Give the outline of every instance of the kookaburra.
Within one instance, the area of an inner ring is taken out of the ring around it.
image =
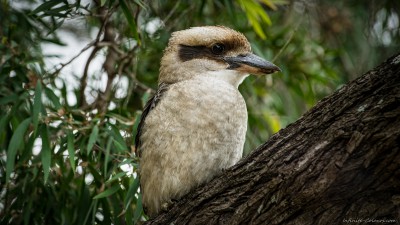
[[[280,70],[277,66],[253,54],[249,43],[243,34],[226,27],[218,26],[205,26],[174,32],[162,57],[159,78],[158,90],[145,106],[139,126],[135,142],[138,156],[140,157],[139,168],[139,174],[141,183],[142,201],[148,215],[153,216],[173,200],[177,200],[194,188],[210,180],[224,169],[232,166],[241,158],[246,134],[248,116],[245,101],[237,88],[249,74],[261,75],[273,73]]]

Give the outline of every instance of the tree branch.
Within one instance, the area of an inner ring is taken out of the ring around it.
[[[342,224],[353,219],[359,219],[366,223],[372,220],[395,224],[400,223],[400,53],[355,80],[321,101],[298,120],[273,136],[265,143],[237,164],[204,186],[193,191],[184,197],[168,211],[149,221],[145,224],[270,224]]]
[[[103,46],[99,45],[101,36],[104,32],[109,21],[109,19],[114,11],[115,10],[109,10],[103,7],[99,7],[98,12],[99,16],[98,16],[100,20],[102,25],[99,30],[97,34],[96,38],[93,42],[94,47],[91,53],[86,62],[84,70],[83,75],[80,80],[81,85],[80,92],[80,98],[81,108],[85,108],[88,106],[87,103],[85,95],[85,90],[87,86],[87,82],[88,74],[89,67],[92,61],[95,57],[97,53]]]

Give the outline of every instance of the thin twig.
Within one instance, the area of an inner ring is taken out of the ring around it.
[[[96,42],[95,40],[94,40],[89,43],[82,49],[81,50],[78,54],[73,57],[68,61],[64,63],[60,63],[59,65],[61,66],[52,73],[49,75],[53,76],[59,73],[63,68],[71,63],[77,58],[84,52],[89,49],[89,48],[94,46]]]
[[[81,83],[80,94],[80,99],[81,107],[85,108],[86,106],[87,108],[87,104],[85,96],[85,90],[87,86],[88,69],[93,59],[95,58],[96,54],[103,46],[99,45],[101,36],[105,30],[105,28],[108,23],[109,19],[114,11],[116,9],[112,9],[108,10],[104,8],[100,8],[99,14],[104,16],[99,18],[102,22],[102,25],[96,36],[96,38],[94,41],[94,46],[95,46],[88,59],[85,65],[85,66],[82,78],[80,79]],[[106,11],[105,16],[104,14],[105,10]]]
[[[279,51],[272,60],[273,64],[276,60],[283,52],[287,47],[292,40],[294,36],[294,35],[297,31],[302,21],[302,17],[298,22],[295,28],[292,32],[282,48]],[[251,83],[254,83],[258,81],[261,77],[259,76],[255,77],[257,78]],[[270,79],[272,78],[268,78],[270,77],[265,76],[265,80]]]
[[[126,54],[117,47],[116,47],[115,43],[111,42],[102,41],[97,43],[96,42],[96,46],[101,48],[104,47],[111,47],[114,51],[120,55],[123,55],[124,58]]]
[[[180,4],[180,1],[177,1],[173,8],[171,9],[173,10],[170,10],[169,14],[164,18],[163,23],[166,24],[167,24],[167,22],[175,12]]]
[[[302,19],[300,19],[295,28],[291,33],[288,39],[285,43],[284,45],[275,56],[272,61],[273,62],[278,58],[287,47],[292,40],[294,36],[294,35],[297,31],[302,21]]]

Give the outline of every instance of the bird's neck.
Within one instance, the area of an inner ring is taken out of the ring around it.
[[[245,74],[234,70],[221,70],[217,71],[208,71],[204,74],[202,74],[202,76],[211,78],[212,79],[217,79],[226,82],[230,84],[236,88],[238,88],[238,87],[249,74]]]
[[[217,79],[226,82],[231,85],[237,88],[249,74],[244,73],[234,70],[224,69],[226,70],[213,70],[199,71],[194,68],[176,67],[162,67],[160,70],[159,83],[176,83],[181,81],[194,79],[199,78],[204,78]]]

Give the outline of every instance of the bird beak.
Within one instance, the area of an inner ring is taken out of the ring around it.
[[[250,53],[248,54],[235,56],[233,57],[224,57],[224,61],[226,61],[229,65],[228,69],[232,69],[246,73],[251,74],[257,75],[261,75],[270,74],[279,71],[281,71],[281,69],[272,63],[256,55]]]

